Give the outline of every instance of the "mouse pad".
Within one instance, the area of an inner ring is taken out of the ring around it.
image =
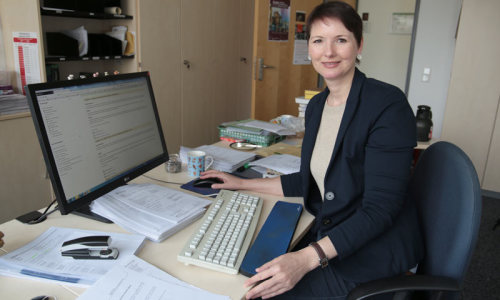
[[[215,198],[217,193],[219,193],[220,189],[205,188],[195,187],[193,186],[193,182],[198,178],[196,178],[183,185],[181,185],[181,188],[200,194],[205,195],[209,195],[214,194],[216,194],[210,197]]]

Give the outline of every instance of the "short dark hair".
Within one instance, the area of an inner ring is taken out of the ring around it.
[[[358,46],[362,45],[361,44],[363,27],[362,21],[358,13],[354,9],[353,7],[346,3],[341,1],[333,1],[329,2],[323,3],[315,7],[308,17],[306,23],[306,28],[307,40],[309,40],[310,36],[311,25],[316,21],[321,19],[328,18],[336,19],[340,20],[347,29],[352,32],[357,42]]]

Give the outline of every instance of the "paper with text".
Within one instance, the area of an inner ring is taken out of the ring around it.
[[[51,227],[36,239],[24,246],[14,251],[0,257],[0,274],[8,276],[19,277],[24,277],[63,282],[70,284],[86,286],[93,284],[97,280],[119,261],[127,259],[127,257],[133,255],[142,245],[145,240],[143,236],[117,233],[84,230],[72,228]],[[111,236],[111,247],[119,249],[119,257],[115,260],[76,260],[70,257],[63,257],[59,251],[63,242],[77,238],[92,235],[107,235]]]
[[[287,154],[276,154],[269,156],[249,163],[250,166],[257,166],[267,168],[272,170],[277,171],[283,174],[288,174],[295,173],[300,171],[300,166],[301,158],[296,156]]]
[[[136,257],[129,257],[127,261],[117,265],[91,287],[84,292],[78,299],[81,300],[124,300],[145,299],[152,300],[180,299],[229,300],[229,297],[215,294],[205,291],[190,285],[174,277],[146,262]]]

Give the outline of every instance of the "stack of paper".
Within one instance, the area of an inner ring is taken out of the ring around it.
[[[25,112],[29,111],[29,109],[26,96],[18,94],[9,94],[5,95],[0,95],[0,115],[14,114],[17,113]]]
[[[175,190],[153,184],[130,184],[118,188],[92,202],[91,207],[92,212],[96,213],[111,220],[125,229],[145,236],[149,239],[156,242],[162,241],[168,237],[186,226],[201,216],[205,210],[205,207],[212,203],[210,200],[197,197]]]
[[[194,150],[204,151],[208,155],[213,157],[214,161],[212,169],[219,170],[225,172],[233,172],[240,167],[253,160],[254,160],[256,155],[253,153],[246,152],[210,145],[204,145],[193,149],[185,147],[181,147],[180,152],[181,160],[186,163],[187,161],[187,152]]]
[[[275,154],[249,163],[252,168],[257,171],[264,174],[271,170],[279,172],[281,174],[288,174],[295,173],[300,171],[300,166],[301,158],[296,156],[285,154]]]
[[[297,97],[296,96],[295,101],[298,105],[299,103],[299,117],[303,117],[305,116],[305,112],[310,99],[314,98],[313,97],[321,92],[321,90],[305,90],[304,95],[305,96]]]
[[[295,100],[296,103],[299,104],[299,108],[298,109],[299,113],[298,116],[301,117],[305,117],[305,113],[307,106],[309,102],[309,99],[307,99],[304,97],[296,97]]]
[[[294,135],[295,133],[294,131],[287,128],[278,124],[275,124],[268,122],[257,120],[250,120],[239,125],[247,127],[255,128],[259,130],[265,131],[273,133],[280,135]]]
[[[110,299],[132,300],[137,299],[148,299],[152,300],[171,299],[195,299],[218,300],[229,300],[229,297],[215,294],[200,289],[178,279],[142,260],[134,256],[128,258],[128,260],[116,265],[103,277],[94,285],[88,289],[78,298],[79,300]]]
[[[104,275],[105,273],[117,263],[126,260],[140,249],[144,241],[144,236],[94,231],[84,230],[72,228],[51,227],[36,239],[24,246],[14,251],[0,257],[0,274],[8,276],[52,281],[81,286],[87,286],[91,285]],[[109,235],[111,238],[111,247],[119,249],[119,257],[115,260],[76,260],[70,257],[62,256],[60,252],[61,246],[65,241],[92,235]]]

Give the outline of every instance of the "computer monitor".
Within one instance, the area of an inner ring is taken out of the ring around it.
[[[61,214],[74,213],[99,219],[100,218],[89,211],[89,204],[99,197],[167,161],[168,154],[163,135],[149,75],[147,71],[94,78],[31,84],[25,87],[35,127]]]

